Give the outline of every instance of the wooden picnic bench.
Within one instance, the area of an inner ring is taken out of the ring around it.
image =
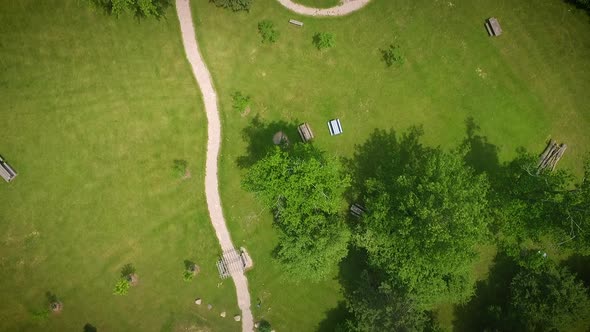
[[[298,131],[300,135],[303,142],[307,142],[313,139],[314,137],[313,133],[309,125],[310,124],[304,123],[298,127]]]
[[[7,182],[11,182],[17,175],[16,171],[10,167],[10,166],[0,155],[0,176]]]
[[[485,27],[490,37],[491,36],[498,36],[502,34],[502,29],[497,19],[493,17],[486,19]]]

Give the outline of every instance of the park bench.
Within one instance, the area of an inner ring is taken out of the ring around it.
[[[313,132],[312,132],[310,127],[307,123],[303,123],[298,127],[298,131],[300,135],[303,142],[307,142],[313,139],[314,137]]]
[[[350,211],[353,216],[360,218],[361,218],[366,211],[366,209],[361,205],[356,203],[352,205],[351,204]]]
[[[289,22],[290,23],[299,27],[303,27],[304,24],[302,24],[304,23],[293,19],[290,19]]]
[[[340,121],[339,119],[333,119],[328,122],[328,126],[330,131],[330,133],[332,136],[341,134],[343,132]]]
[[[0,176],[2,176],[6,182],[11,182],[17,175],[16,171],[13,170],[4,160],[0,155]]]
[[[498,36],[502,34],[502,30],[499,23],[497,19],[493,17],[486,19],[485,26],[489,36]]]

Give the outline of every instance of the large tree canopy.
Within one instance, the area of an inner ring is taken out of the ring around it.
[[[590,162],[586,162],[584,179],[579,183],[574,183],[575,177],[568,171],[543,172],[538,175],[535,170],[537,158],[521,150],[519,156],[501,168],[493,183],[491,199],[496,227],[500,240],[511,249],[513,255],[517,255],[523,243],[530,241],[539,244],[544,237],[555,244],[572,248],[581,252],[587,252],[590,248],[590,183],[588,179],[590,175]]]
[[[590,301],[587,291],[581,282],[575,279],[574,275],[564,268],[558,268],[548,264],[547,268],[542,270],[522,269],[513,279],[511,283],[510,313],[523,331],[564,331],[571,330],[573,326],[590,315]]]
[[[397,142],[388,144],[392,158],[374,168],[376,173],[365,182],[363,200],[368,211],[356,230],[357,244],[368,252],[370,264],[386,272],[393,284],[403,288],[414,297],[423,308],[429,308],[439,302],[457,302],[466,298],[472,293],[471,266],[476,256],[474,247],[486,232],[485,215],[486,217],[488,184],[485,177],[476,175],[463,161],[463,155],[457,152],[445,152],[438,148],[429,148],[420,144],[421,129],[413,128]]]
[[[243,187],[247,190],[255,193],[258,198],[274,212],[274,224],[280,231],[279,245],[275,253],[280,262],[284,263],[289,273],[297,279],[307,278],[316,280],[324,278],[336,268],[337,263],[346,255],[349,232],[339,216],[343,194],[350,182],[349,178],[341,173],[340,163],[334,158],[329,157],[311,145],[297,144],[287,150],[277,148],[264,158],[253,165],[248,171],[243,181]]]
[[[423,331],[427,322],[427,316],[425,312],[417,308],[415,302],[402,291],[393,287],[367,271],[363,271],[358,282],[358,287],[353,291],[346,294],[346,304],[351,317],[346,321],[345,326],[346,330],[351,331],[375,332],[388,331]]]
[[[103,9],[110,14],[113,14],[117,16],[126,12],[130,12],[137,16],[144,17],[155,17],[157,18],[163,15],[166,8],[170,6],[172,0],[87,0],[96,6]]]

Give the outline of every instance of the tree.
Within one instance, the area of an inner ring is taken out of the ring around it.
[[[536,173],[537,158],[524,150],[520,150],[516,158],[502,167],[497,175],[492,188],[491,202],[494,219],[494,228],[501,243],[511,251],[514,258],[518,255],[524,243],[532,241],[540,246],[543,238],[548,239],[558,245],[567,247],[584,252],[590,251],[590,184],[588,179],[590,175],[590,161],[585,161],[585,175],[582,181],[578,183],[574,182],[575,177],[568,171],[560,170],[549,172]]]
[[[441,302],[457,303],[469,297],[472,293],[471,266],[476,256],[474,246],[482,241],[486,231],[486,223],[488,182],[484,175],[477,175],[463,163],[463,155],[457,151],[445,152],[438,148],[423,147],[419,141],[423,131],[419,128],[413,128],[398,142],[393,142],[387,146],[395,151],[383,152],[388,156],[394,156],[373,167],[376,171],[363,185],[361,198],[368,211],[354,230],[357,245],[367,251],[370,265],[387,273],[387,281],[393,286],[404,289],[411,297],[415,298],[419,307],[427,309]]]
[[[405,57],[401,54],[400,47],[397,45],[390,44],[388,48],[384,50],[381,50],[382,55],[383,59],[388,67],[390,67],[394,64],[397,63],[401,65],[405,62]]]
[[[547,268],[539,271],[524,269],[517,274],[513,279],[510,286],[511,292],[510,311],[521,325],[521,331],[568,331],[576,324],[590,316],[590,300],[586,289],[580,281],[576,280],[574,275],[565,268],[558,268],[549,264]]]
[[[334,35],[332,33],[323,32],[314,34],[313,39],[313,43],[318,50],[321,50],[333,47],[335,43]]]
[[[112,14],[118,16],[124,13],[129,12],[139,17],[152,17],[159,18],[164,15],[166,9],[170,6],[171,2],[170,0],[87,0],[95,6],[104,9],[108,14]]]
[[[273,23],[269,20],[263,20],[258,23],[258,30],[262,38],[262,42],[265,43],[265,42],[274,43],[276,42],[280,34],[279,33],[275,28]]]
[[[234,11],[249,11],[250,8],[252,3],[252,0],[210,0],[210,2],[213,2],[216,6],[226,8],[228,8]]]
[[[427,318],[425,312],[417,308],[415,301],[408,297],[405,293],[381,280],[375,274],[365,270],[361,275],[357,289],[346,295],[346,305],[351,317],[345,322],[345,329],[349,331],[364,331],[368,332],[373,331],[423,331]]]
[[[299,143],[287,150],[276,147],[264,158],[253,165],[247,172],[242,184],[245,189],[255,194],[274,214],[274,225],[279,231],[279,243],[275,251],[275,256],[284,266],[287,271],[295,279],[305,279],[318,280],[323,279],[333,271],[337,263],[346,255],[349,232],[339,216],[342,195],[350,183],[350,179],[342,174],[340,164],[335,158],[327,156],[312,145]]]

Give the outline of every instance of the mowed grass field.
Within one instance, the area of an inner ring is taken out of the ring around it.
[[[517,148],[523,147],[534,153],[540,153],[549,137],[568,144],[568,151],[558,167],[571,169],[581,175],[582,161],[589,151],[590,91],[590,21],[587,14],[559,0],[483,1],[374,0],[363,10],[342,18],[316,18],[302,17],[288,11],[273,0],[257,0],[249,13],[234,13],[214,7],[204,0],[192,2],[197,34],[220,96],[224,139],[220,163],[221,189],[227,221],[236,242],[248,248],[256,265],[249,275],[253,302],[256,317],[268,319],[279,331],[329,330],[340,317],[337,308],[343,299],[339,274],[326,282],[315,284],[289,282],[279,267],[270,258],[278,236],[271,226],[271,215],[248,193],[240,189],[241,178],[247,166],[261,156],[261,151],[272,144],[272,135],[279,130],[285,130],[293,142],[299,140],[294,126],[307,121],[316,135],[315,144],[337,156],[348,157],[354,153],[355,145],[363,143],[376,128],[403,131],[414,124],[424,126],[426,144],[454,148],[466,139],[466,120],[472,117],[489,144],[495,146],[500,161],[515,156]],[[282,34],[275,45],[261,44],[256,24],[263,19],[271,19]],[[406,58],[404,66],[387,68],[379,51],[391,44],[398,45]],[[244,116],[232,109],[231,94],[236,91],[252,96],[251,111]],[[312,46],[312,37],[317,32],[332,32],[335,37],[335,48],[320,52]],[[484,278],[495,251],[494,247],[482,246],[481,261],[473,267],[479,279]],[[491,15],[498,18],[505,32],[498,38],[488,38],[483,20]],[[453,306],[441,304],[438,317],[446,328],[452,328]],[[343,135],[330,137],[326,122],[340,117],[344,131]],[[300,29],[287,23],[290,18],[301,20],[306,25]]]
[[[165,19],[138,21],[132,17],[110,17],[89,8],[85,2],[72,0],[24,1],[1,0],[0,8],[0,152],[20,174],[11,184],[0,182],[0,286],[0,331],[81,331],[87,322],[101,331],[237,331],[241,326],[230,317],[238,312],[233,284],[229,281],[220,282],[215,265],[216,256],[221,253],[206,211],[203,185],[206,138],[206,120],[199,93],[184,54],[174,7],[169,9]],[[131,262],[137,269],[139,284],[122,297],[112,294],[122,266]],[[63,302],[63,311],[44,320],[35,320],[32,313],[48,308],[46,292],[54,293]],[[172,164],[175,159],[187,160],[192,177],[184,181],[172,176]],[[183,281],[184,260],[192,260],[201,266],[201,273],[191,283]],[[196,296],[204,299],[200,308],[194,304]],[[218,317],[224,309],[230,318]],[[206,308],[207,303],[214,305],[210,312]]]

